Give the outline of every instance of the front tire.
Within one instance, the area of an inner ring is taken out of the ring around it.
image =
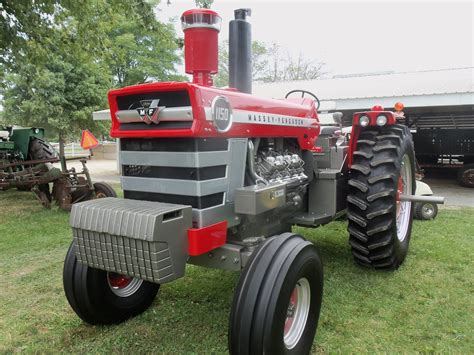
[[[322,262],[313,244],[305,240],[301,236],[289,233],[267,239],[259,249],[255,251],[242,272],[239,282],[236,288],[229,323],[229,349],[231,354],[306,354],[310,352],[318,324],[322,298],[323,280]]]
[[[84,321],[90,324],[116,324],[124,321],[143,312],[151,305],[159,289],[160,285],[134,278],[129,278],[124,276],[93,268],[78,262],[75,252],[75,242],[70,245],[65,261],[63,273],[63,285],[68,302],[77,315]]]
[[[348,229],[350,236],[349,241],[354,259],[360,265],[378,268],[397,269],[403,262],[408,252],[413,216],[413,204],[409,202],[400,202],[399,194],[411,195],[415,193],[415,161],[412,136],[408,128],[399,124],[381,128],[375,127],[362,131],[358,139],[356,149],[353,154],[353,163],[350,170],[349,191],[347,199],[348,203]]]

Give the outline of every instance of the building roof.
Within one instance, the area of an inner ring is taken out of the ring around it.
[[[338,77],[327,79],[271,83],[254,83],[253,93],[260,96],[277,98],[281,98],[289,91],[295,89],[304,89],[315,93],[321,100],[336,101],[338,110],[351,109],[370,108],[373,104],[378,103],[391,108],[395,102],[402,101],[407,106],[415,107],[432,106],[474,105],[474,67],[398,73],[386,73],[380,74]]]

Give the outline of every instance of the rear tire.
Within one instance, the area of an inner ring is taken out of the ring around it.
[[[466,164],[461,168],[459,169],[458,174],[458,182],[461,186],[465,187],[474,188],[474,164]]]
[[[49,143],[44,140],[40,138],[32,137],[30,141],[28,155],[29,160],[35,160],[52,159],[58,157],[53,147]],[[51,193],[49,188],[49,184],[40,184],[39,187],[40,191],[44,192],[49,203],[51,203]]]
[[[353,163],[350,170],[349,191],[347,199],[348,203],[348,229],[350,236],[349,241],[355,261],[360,265],[378,268],[396,269],[402,264],[408,252],[413,216],[413,204],[409,202],[399,202],[398,197],[398,190],[402,188],[402,193],[411,195],[415,193],[415,161],[412,136],[408,128],[398,124],[393,126],[383,127],[372,127],[362,131],[358,139],[357,145],[353,155]]]
[[[40,138],[33,137],[30,142],[28,156],[29,154],[29,159],[34,160],[48,159],[52,159],[58,157],[53,147],[49,143],[44,140]]]
[[[310,352],[316,331],[321,307],[323,282],[322,262],[314,245],[298,235],[290,233],[285,233],[279,236],[269,238],[253,254],[242,272],[239,282],[236,288],[229,323],[229,349],[231,354],[306,354]]]
[[[68,302],[77,315],[84,321],[90,324],[114,324],[122,322],[145,311],[152,303],[159,289],[160,285],[134,278],[128,278],[109,272],[89,267],[77,261],[74,242],[72,242],[66,256],[63,273],[63,285]]]

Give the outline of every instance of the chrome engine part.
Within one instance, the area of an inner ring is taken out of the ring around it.
[[[299,182],[304,183],[308,178],[304,173],[304,162],[299,155],[288,151],[280,152],[269,149],[270,150],[259,151],[256,158],[255,165],[256,174],[269,183],[279,182],[283,182],[287,183],[300,181]]]

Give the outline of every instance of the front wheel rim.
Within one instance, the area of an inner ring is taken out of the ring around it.
[[[402,242],[405,240],[409,228],[411,211],[411,202],[407,201],[400,201],[400,194],[408,195],[412,195],[412,176],[411,161],[409,156],[406,153],[403,157],[400,169],[400,173],[397,185],[396,208],[396,218],[397,236],[400,242]]]
[[[301,338],[305,328],[310,309],[311,301],[311,290],[309,282],[306,278],[300,278],[296,284],[292,292],[287,310],[287,313],[284,326],[284,343],[287,349],[292,349],[297,345]]]
[[[135,278],[122,275],[112,272],[107,272],[107,281],[110,289],[113,293],[119,297],[124,297],[122,298],[128,297],[134,294],[139,289],[143,282],[142,279]]]

